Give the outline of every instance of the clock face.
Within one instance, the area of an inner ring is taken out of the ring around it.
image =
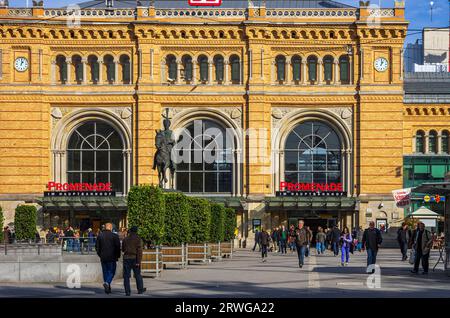
[[[383,58],[377,58],[374,64],[376,70],[380,72],[383,72],[387,70],[389,65],[389,63],[387,59]]]
[[[28,61],[27,59],[23,57],[20,57],[15,60],[15,65],[14,65],[16,70],[20,72],[23,72],[27,70],[29,65]]]

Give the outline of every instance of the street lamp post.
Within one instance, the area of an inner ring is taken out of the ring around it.
[[[433,22],[433,13],[434,1],[430,1],[430,8],[431,22]]]

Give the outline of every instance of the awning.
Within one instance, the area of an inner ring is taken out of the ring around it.
[[[245,199],[238,197],[201,197],[203,198],[213,202],[222,204],[226,207],[237,209],[242,209],[242,202],[245,202]]]
[[[439,183],[424,183],[421,185],[413,189],[413,192],[417,193],[421,193],[433,195],[438,195],[445,196],[450,194],[450,182],[443,182]]]
[[[125,197],[44,197],[37,200],[39,204],[43,207],[44,211],[87,211],[127,211],[127,203]]]
[[[423,206],[421,207],[410,215],[410,217],[415,218],[432,218],[436,219],[440,217],[441,216],[437,213]]]
[[[354,210],[356,207],[356,198],[350,197],[265,197],[266,205],[267,210],[317,210],[326,211],[347,210]]]

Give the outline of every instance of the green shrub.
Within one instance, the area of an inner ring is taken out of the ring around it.
[[[211,218],[210,237],[210,241],[215,243],[218,242],[222,242],[224,239],[225,214],[225,208],[223,205],[214,203],[212,204],[211,205]]]
[[[178,246],[184,243],[190,242],[191,237],[189,219],[189,213],[190,207],[188,198],[184,194],[178,193],[169,193],[165,195],[165,204],[166,208],[165,215],[165,230],[163,243],[170,246]]]
[[[190,207],[189,208],[189,221],[191,232],[191,238],[190,243],[208,243],[210,234],[211,214],[210,203],[204,199],[189,197],[188,199]]]
[[[0,236],[0,242],[3,242],[3,235],[4,221],[4,217],[1,205],[0,207],[0,228],[2,232],[2,234]]]
[[[163,191],[159,187],[146,185],[142,185],[138,186],[133,186],[128,195],[128,219],[130,227],[134,226],[138,226],[138,233],[141,238],[148,243],[157,245],[161,244],[164,233],[164,225],[165,203]]]
[[[235,230],[237,226],[237,224],[236,213],[234,209],[230,208],[226,208],[225,211],[225,218],[224,241],[227,242],[233,240],[235,237]]]
[[[25,205],[19,205],[15,210],[14,227],[17,240],[22,240],[35,239],[37,218],[37,210],[35,206]]]

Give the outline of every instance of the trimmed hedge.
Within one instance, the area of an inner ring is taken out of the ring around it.
[[[237,224],[236,213],[234,209],[230,208],[226,208],[225,211],[225,216],[224,237],[224,242],[228,242],[234,239],[235,237],[235,230],[237,226]]]
[[[178,193],[169,193],[165,195],[165,203],[166,207],[165,214],[165,230],[163,244],[170,246],[178,246],[191,240],[191,231],[189,221],[189,215],[190,207],[188,198],[184,194]]]
[[[37,214],[37,210],[35,206],[23,205],[18,205],[15,210],[14,227],[17,240],[22,240],[35,239],[36,232]]]
[[[191,243],[207,243],[210,238],[211,216],[211,209],[209,201],[203,199],[192,197],[188,197],[190,207],[189,212],[189,222],[191,230]]]
[[[4,217],[1,205],[0,207],[0,228],[2,232],[2,234],[0,236],[0,242],[3,242],[3,237],[4,221]]]
[[[164,234],[164,230],[165,200],[163,192],[159,187],[147,185],[141,185],[139,186],[133,186],[128,195],[128,218],[130,227],[134,226],[138,226],[138,233],[141,238],[148,243],[154,244],[156,245],[161,244]]]
[[[210,241],[215,243],[218,242],[223,242],[224,238],[225,218],[225,207],[220,204],[215,203],[211,204],[211,218],[210,237]]]

